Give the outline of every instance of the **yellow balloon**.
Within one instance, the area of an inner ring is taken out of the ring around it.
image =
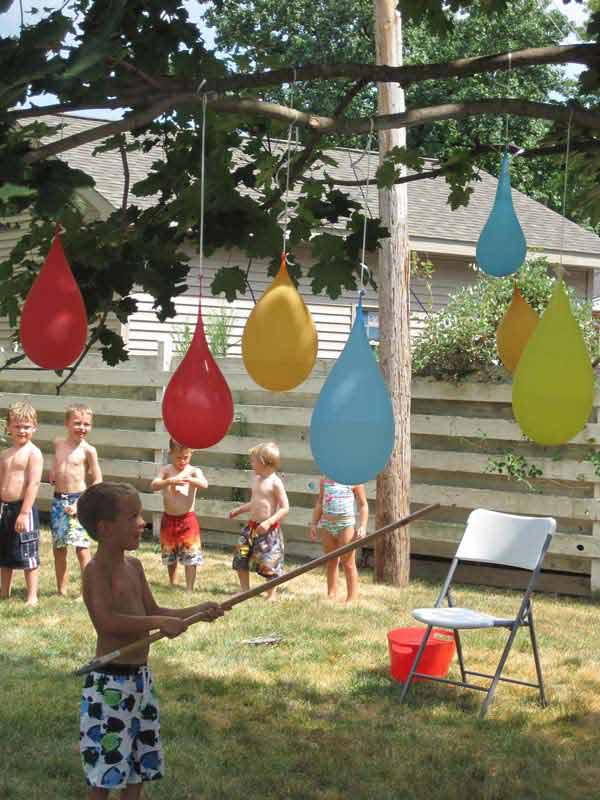
[[[510,373],[514,372],[525,345],[539,322],[539,317],[523,297],[518,287],[515,283],[511,302],[496,332],[497,351],[503,364]]]
[[[513,379],[512,396],[513,413],[523,432],[532,440],[541,445],[556,445],[566,443],[580,431],[589,419],[594,397],[594,378],[592,365],[578,324],[573,316],[563,282],[558,280],[548,306],[531,336],[518,363]]]
[[[259,386],[272,391],[288,391],[302,383],[309,375],[317,358],[318,341],[317,332],[309,311],[289,276],[284,252],[279,271],[270,286],[259,300],[247,320],[242,339],[242,356],[247,372]]]

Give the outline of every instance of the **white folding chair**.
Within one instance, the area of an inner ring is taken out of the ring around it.
[[[403,702],[415,677],[487,692],[479,717],[485,716],[499,681],[517,684],[538,689],[542,706],[546,703],[541,665],[534,624],[531,596],[553,534],[556,528],[556,521],[552,518],[527,517],[512,515],[477,508],[469,516],[467,526],[434,608],[413,609],[413,617],[428,626],[401,693],[399,702]],[[454,606],[451,593],[451,585],[456,568],[461,561],[500,565],[527,570],[532,573],[515,618],[501,618],[471,609]],[[459,629],[507,628],[510,632],[495,673],[489,674],[465,669]],[[421,656],[434,626],[439,626],[453,631],[462,681],[439,678],[417,672]],[[501,676],[519,627],[529,628],[538,684]],[[467,676],[491,679],[489,687],[467,682]],[[446,599],[448,607],[440,607]]]

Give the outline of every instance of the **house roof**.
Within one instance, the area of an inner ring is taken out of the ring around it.
[[[407,184],[408,199],[409,235],[414,248],[422,251],[461,255],[473,257],[479,235],[493,205],[497,184],[496,178],[481,170],[481,180],[472,183],[473,191],[469,205],[453,211],[448,204],[448,186],[442,178],[417,181]],[[536,248],[550,256],[558,256],[562,249],[564,263],[574,266],[600,267],[600,237],[570,221],[519,191],[513,189],[513,203],[530,248]],[[124,179],[120,153],[116,151],[94,154],[98,141],[69,150],[60,156],[71,166],[83,170],[94,178],[97,192],[116,209],[121,205]],[[359,150],[338,148],[327,153],[338,161],[338,167],[327,166],[326,170],[335,179],[347,180],[364,179],[367,172],[367,160]],[[147,176],[154,161],[164,158],[163,149],[156,147],[146,152],[134,152],[127,154],[131,186]],[[107,122],[102,120],[63,115],[39,118],[49,123],[67,122],[63,133],[49,139],[73,134]],[[376,187],[370,186],[367,193],[369,211],[375,217],[378,213],[378,197]],[[152,197],[136,198],[130,199],[143,208],[152,206],[155,201]],[[348,187],[348,191],[360,202],[362,195],[360,187]],[[370,157],[370,175],[375,172],[378,155],[374,152]],[[323,167],[317,163],[312,169],[317,173],[322,173]]]

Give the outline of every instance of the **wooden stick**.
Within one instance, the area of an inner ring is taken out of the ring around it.
[[[312,560],[281,576],[270,580],[249,590],[236,594],[220,605],[225,612],[234,606],[261,594],[316,568],[330,561],[369,543],[378,537],[408,524],[438,508],[440,504],[436,503],[424,507],[402,519],[386,526],[362,538],[357,538],[327,554]],[[159,630],[150,635],[129,644],[108,654],[98,657],[76,670],[75,675],[81,675],[86,674],[115,660],[146,644],[151,644],[163,638],[167,635]],[[185,622],[190,625],[205,618],[206,611],[199,611],[186,618]]]

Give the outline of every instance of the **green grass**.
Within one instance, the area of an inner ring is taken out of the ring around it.
[[[373,584],[369,573],[361,575],[361,601],[353,609],[325,602],[323,574],[313,572],[290,583],[278,603],[268,604],[258,598],[238,607],[212,626],[198,624],[178,639],[155,644],[151,657],[160,697],[167,778],[145,789],[148,800],[268,800],[279,798],[334,800],[472,799],[597,797],[600,783],[600,607],[590,602],[544,596],[536,598],[536,618],[551,707],[540,709],[534,691],[502,684],[485,722],[476,720],[482,695],[433,684],[415,686],[406,706],[398,707],[399,687],[388,678],[387,630],[411,624],[410,608],[432,604],[439,585],[415,580],[405,592]],[[0,606],[0,799],[5,800],[69,800],[86,796],[78,752],[78,708],[81,680],[71,673],[92,656],[94,637],[83,603],[55,597],[50,547],[44,542],[41,603],[35,611],[24,608],[21,576],[17,574],[14,598]],[[237,589],[228,554],[209,550],[201,575],[196,599],[221,600]],[[140,553],[158,602],[183,607],[189,600],[183,591],[169,589],[156,547],[145,543]],[[465,634],[467,665],[489,672],[505,632]],[[508,614],[513,610],[518,596],[512,592],[462,588],[457,600]],[[521,632],[506,673],[533,680],[535,675],[525,632]],[[285,638],[278,646],[247,646],[241,640],[274,632]],[[77,576],[72,559],[71,590],[77,594]]]

